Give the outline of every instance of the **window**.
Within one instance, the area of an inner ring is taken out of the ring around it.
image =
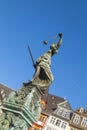
[[[79,124],[80,116],[79,115],[75,115],[75,117],[73,121],[73,123],[78,124]]]
[[[3,93],[2,96],[3,99],[5,97],[5,93]]]
[[[81,125],[81,126],[86,127],[87,127],[87,118],[83,118]]]
[[[0,108],[0,117],[3,113],[1,109]]]
[[[59,109],[57,112],[58,115],[63,117],[69,119],[70,115],[70,112],[69,112],[64,109]]]
[[[35,126],[33,130],[40,130],[40,127],[36,126]]]
[[[4,89],[2,89],[1,92],[2,95],[4,93]]]
[[[56,126],[60,126],[61,122],[61,120],[57,119],[56,123],[55,124]]]
[[[34,130],[41,130],[38,128],[34,128]]]
[[[53,128],[49,127],[47,127],[46,130],[55,130]]]
[[[71,130],[75,130],[75,128],[71,128]]]
[[[63,111],[62,116],[69,119],[70,113],[67,111]]]
[[[1,99],[3,100],[5,97],[5,92],[3,88],[0,92],[1,94]]]
[[[63,122],[61,126],[61,128],[66,129],[67,123],[65,122]]]
[[[53,116],[50,121],[50,123],[54,124],[56,120],[55,116],[54,118]]]
[[[65,117],[66,117],[66,111],[63,111],[62,116]]]
[[[61,116],[63,112],[63,110],[61,109],[58,110],[58,115],[60,115]]]
[[[82,108],[81,107],[79,111],[82,113],[83,113],[84,109]]]
[[[45,116],[44,115],[40,115],[39,120],[39,121],[43,122],[45,118]]]

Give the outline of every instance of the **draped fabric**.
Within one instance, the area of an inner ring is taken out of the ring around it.
[[[37,66],[40,67],[40,71],[39,74],[33,81],[34,84],[38,84],[41,88],[42,89],[47,89],[51,84],[54,78],[53,79],[53,75],[50,66],[51,68],[51,56],[52,58],[51,50],[50,50],[44,54],[40,57],[38,59],[36,62]]]

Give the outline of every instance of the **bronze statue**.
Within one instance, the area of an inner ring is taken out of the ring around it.
[[[62,40],[62,33],[59,33],[58,35],[60,38],[58,42],[59,43],[53,43],[50,47],[50,48],[47,52],[37,59],[36,63],[35,65],[33,59],[32,54],[30,54],[35,68],[35,73],[31,81],[27,83],[23,84],[25,85],[17,91],[15,92],[16,91],[11,92],[7,98],[3,100],[2,104],[0,106],[1,111],[0,126],[0,130],[28,130],[28,126],[30,128],[33,124],[37,122],[42,110],[42,104],[41,100],[45,98],[42,98],[42,94],[45,94],[46,90],[47,91],[53,80],[53,75],[51,71],[51,59],[53,55],[57,53],[60,46],[61,46]],[[47,44],[47,42],[43,43],[46,44]]]
[[[58,42],[59,43],[54,43],[51,45],[49,50],[44,54],[38,58],[35,65],[34,64],[35,70],[35,72],[33,77],[32,80],[31,79],[29,83],[32,84],[37,85],[42,91],[42,92],[48,89],[50,85],[51,85],[54,78],[53,79],[53,75],[51,71],[51,59],[53,55],[57,53],[60,46],[61,46],[62,40],[62,33],[59,33],[58,35],[60,38]]]

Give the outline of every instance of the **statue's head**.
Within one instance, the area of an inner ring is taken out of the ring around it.
[[[57,46],[54,42],[50,47],[50,49],[51,49],[53,54],[54,54],[58,53]]]

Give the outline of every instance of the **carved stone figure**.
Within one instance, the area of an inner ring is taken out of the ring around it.
[[[29,82],[36,85],[43,91],[47,90],[50,85],[51,85],[54,78],[52,73],[51,70],[51,59],[53,55],[57,53],[60,46],[61,46],[62,40],[62,33],[59,33],[58,35],[60,38],[58,42],[59,43],[54,43],[51,45],[49,50],[44,54],[38,58],[34,67],[35,67],[35,73],[31,81]]]

